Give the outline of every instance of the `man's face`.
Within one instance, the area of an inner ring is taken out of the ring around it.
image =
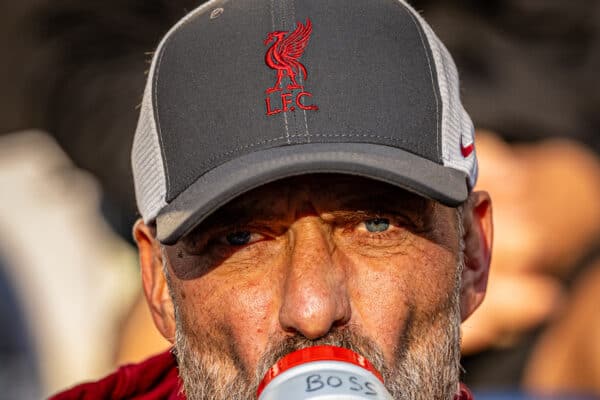
[[[313,175],[275,182],[244,195],[223,207],[175,245],[163,247],[163,255],[176,317],[176,349],[188,398],[252,398],[262,374],[280,357],[293,350],[317,344],[333,344],[351,348],[368,358],[382,371],[388,387],[396,398],[433,399],[451,398],[458,382],[459,334],[459,301],[462,259],[461,231],[455,210],[389,185],[361,178],[335,175]]]

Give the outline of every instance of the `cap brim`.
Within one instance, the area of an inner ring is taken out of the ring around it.
[[[226,203],[240,195],[262,185],[284,178],[300,175],[316,173],[339,173],[365,177],[388,183],[402,188],[452,207],[456,207],[466,200],[468,195],[467,177],[464,172],[444,166],[402,150],[386,146],[361,143],[315,143],[277,147],[248,154],[223,164],[203,175],[160,211],[156,219],[158,241],[164,244],[173,244],[199,224],[208,216]]]

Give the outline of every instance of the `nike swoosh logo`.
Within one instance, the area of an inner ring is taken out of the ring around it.
[[[472,143],[466,146],[462,145],[462,137],[461,140],[461,153],[464,158],[466,158],[473,152],[474,148],[474,143]]]

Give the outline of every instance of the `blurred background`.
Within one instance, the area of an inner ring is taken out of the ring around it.
[[[129,155],[150,54],[171,25],[203,1],[181,0],[23,0],[0,2],[0,336],[0,399],[37,399],[84,380],[98,379],[121,363],[138,361],[169,346],[155,331],[142,297],[137,262],[130,231],[136,215]],[[479,188],[490,192],[494,201],[496,235],[489,291],[483,306],[463,326],[463,380],[484,399],[579,399],[600,397],[600,83],[600,2],[596,0],[513,0],[463,1],[412,0],[453,54],[461,75],[463,101],[478,128],[477,146],[480,162]]]

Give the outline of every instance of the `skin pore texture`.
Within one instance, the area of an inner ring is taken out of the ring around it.
[[[263,373],[283,355],[300,348],[322,344],[331,344],[350,348],[368,358],[383,375],[386,386],[396,399],[451,399],[458,389],[460,332],[460,322],[473,312],[483,299],[487,280],[491,243],[491,205],[486,192],[473,193],[461,208],[453,209],[390,185],[358,177],[320,174],[291,178],[266,185],[239,197],[216,212],[173,246],[163,246],[155,240],[153,228],[137,222],[134,232],[140,251],[144,289],[155,323],[163,335],[174,344],[187,399],[252,399]]]

